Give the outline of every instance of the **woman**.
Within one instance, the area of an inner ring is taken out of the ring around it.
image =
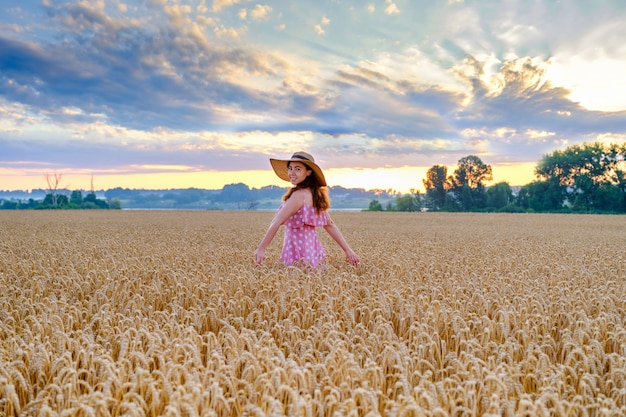
[[[274,217],[263,239],[254,253],[254,259],[257,264],[261,264],[265,258],[265,252],[281,225],[285,225],[284,242],[280,259],[286,266],[308,266],[316,268],[324,263],[326,254],[317,234],[315,227],[323,227],[326,231],[339,245],[344,251],[350,264],[357,266],[360,260],[345,240],[340,231],[328,214],[330,203],[325,179],[322,171],[311,155],[305,152],[295,152],[290,159],[284,160],[270,158],[270,162],[276,174],[283,180],[291,182],[293,186],[283,197],[283,202]]]

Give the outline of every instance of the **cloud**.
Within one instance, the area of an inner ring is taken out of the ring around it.
[[[324,16],[321,20],[319,24],[314,25],[314,29],[317,34],[320,35],[320,36],[325,34],[325,29],[324,31],[323,26],[326,26],[330,24],[330,19]]]
[[[240,83],[252,76],[270,79],[285,65],[277,58],[262,56],[242,48],[224,49],[213,45],[197,25],[184,24],[186,11],[169,10],[170,24],[178,31],[159,33],[140,28],[128,21],[113,21],[102,16],[98,11],[83,6],[55,11],[55,18],[65,24],[68,43],[61,45],[49,45],[44,49],[35,44],[0,38],[0,45],[3,51],[2,69],[4,76],[4,94],[48,113],[55,114],[60,102],[83,110],[87,113],[105,113],[110,121],[139,128],[159,125],[173,127],[185,126],[191,129],[210,126],[219,130],[221,124],[219,108],[230,107],[231,111],[254,111],[251,106],[268,107],[272,98],[263,96],[257,86]],[[92,37],[84,38],[76,28],[97,27]],[[184,26],[188,36],[182,36],[180,26]]]
[[[544,153],[563,145],[598,138],[624,140],[626,125],[623,76],[626,51],[621,44],[623,13],[607,14],[589,10],[589,26],[583,31],[561,16],[561,12],[581,24],[585,13],[570,4],[537,7],[528,12],[521,1],[508,2],[506,7],[483,7],[478,3],[401,3],[402,14],[393,1],[387,0],[378,14],[374,3],[360,8],[333,1],[314,13],[306,2],[295,8],[281,0],[265,5],[246,1],[226,0],[191,5],[183,2],[150,1],[142,4],[74,1],[50,2],[33,11],[24,7],[5,13],[0,28],[0,158],[5,163],[32,163],[35,168],[73,166],[77,169],[122,170],[134,167],[176,166],[191,170],[267,168],[262,162],[268,152],[280,154],[294,146],[311,151],[334,167],[454,163],[461,157],[478,152],[488,163],[537,160]]]
[[[261,20],[265,19],[269,15],[272,10],[272,7],[267,5],[263,5],[257,4],[250,12],[250,16],[255,20]]]
[[[226,8],[232,7],[232,6],[243,3],[250,0],[213,0],[212,5],[212,10],[215,12],[219,12]]]
[[[395,14],[399,14],[400,12],[399,8],[397,6],[393,1],[394,0],[385,0],[385,5],[386,3],[385,9],[385,13],[389,15]]]
[[[547,72],[549,78],[571,90],[570,99],[589,109],[601,111],[615,111],[626,109],[626,83],[616,82],[626,71],[626,48],[621,40],[626,34],[626,30],[618,19],[613,18],[606,21],[600,26],[578,35],[567,44],[557,50],[550,59],[551,65]]]

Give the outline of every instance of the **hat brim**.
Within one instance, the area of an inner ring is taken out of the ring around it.
[[[321,169],[318,165],[313,162],[305,160],[292,158],[293,159],[278,159],[270,158],[270,162],[274,171],[278,177],[285,181],[290,182],[288,174],[288,162],[299,162],[304,164],[311,169],[316,176],[321,186],[326,186],[327,184],[323,173]]]

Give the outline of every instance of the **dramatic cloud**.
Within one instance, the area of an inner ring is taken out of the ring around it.
[[[129,173],[169,167],[190,172],[265,169],[268,154],[285,155],[297,148],[316,153],[328,168],[370,168],[454,164],[459,158],[475,153],[492,165],[536,162],[546,153],[570,144],[597,140],[622,142],[626,134],[626,65],[625,30],[626,4],[618,0],[592,4],[585,1],[529,3],[521,0],[486,4],[456,0],[445,2],[340,2],[331,0],[299,3],[280,0],[265,4],[246,0],[117,2],[28,1],[2,6],[0,21],[0,167],[20,167],[21,171],[48,169]],[[12,186],[0,176],[0,189]]]

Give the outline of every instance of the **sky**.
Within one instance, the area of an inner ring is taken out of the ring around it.
[[[626,1],[620,0],[369,0],[106,0],[19,0],[0,4],[0,190],[27,190],[47,187],[46,176],[59,178],[62,189],[158,188],[212,188],[242,182],[254,188],[270,185],[290,186],[274,175],[268,158],[289,158],[296,150],[311,153],[324,171],[329,186],[371,189],[420,190],[428,168],[446,164],[451,175],[458,160],[473,154],[492,167],[495,182],[523,185],[534,180],[534,168],[544,155],[568,146],[588,142],[624,143],[626,135]]]

